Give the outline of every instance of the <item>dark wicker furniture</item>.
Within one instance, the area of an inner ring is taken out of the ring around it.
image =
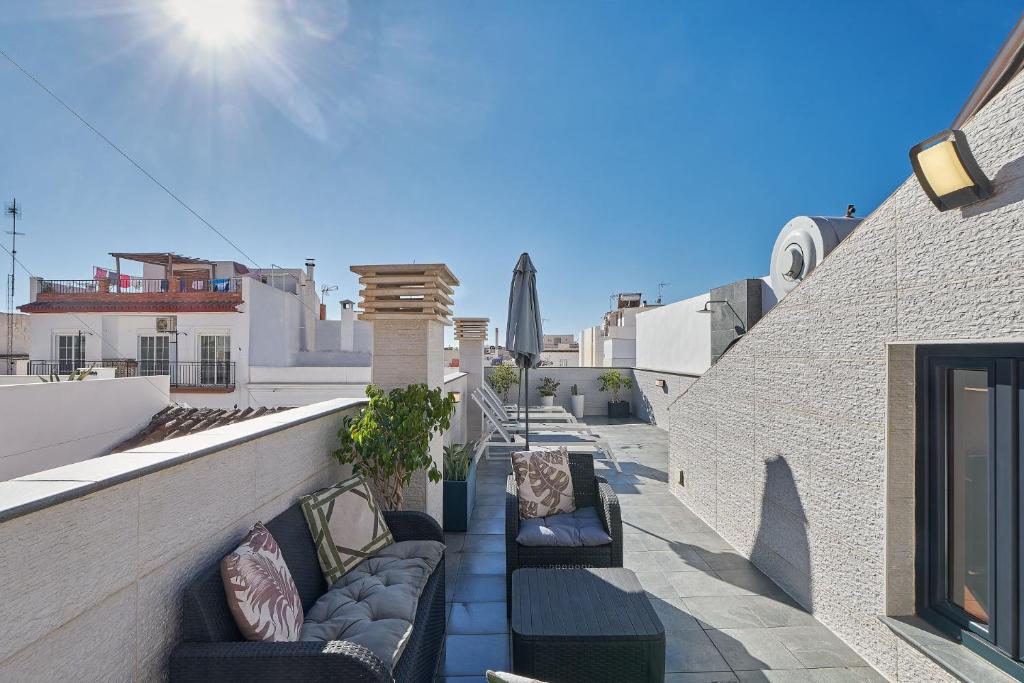
[[[444,594],[444,563],[443,559],[429,579],[420,597],[412,635],[394,671],[367,648],[346,641],[273,643],[246,642],[241,635],[228,608],[218,565],[205,569],[184,591],[183,620],[183,641],[173,652],[170,661],[170,681],[208,682],[213,681],[335,681],[432,683],[445,631]],[[308,610],[327,589],[318,561],[315,547],[301,508],[296,504],[266,524],[279,546],[299,591],[304,609]],[[384,512],[385,519],[396,541],[413,540],[445,541],[441,528],[430,516],[417,512]]]
[[[663,626],[633,572],[622,568],[596,568],[592,569],[520,569],[513,576],[512,639],[512,668],[514,673],[554,683],[621,683],[662,683],[665,673],[665,634]]]
[[[619,502],[613,490],[604,478],[594,474],[593,456],[589,454],[569,453],[570,469],[574,490],[574,498],[577,508],[589,506],[595,507],[606,531],[613,540],[610,544],[586,547],[532,547],[519,545],[516,541],[519,533],[519,511],[517,489],[514,475],[509,475],[506,490],[505,535],[506,543],[506,596],[510,615],[512,577],[515,570],[527,567],[621,567],[623,563],[623,534]]]

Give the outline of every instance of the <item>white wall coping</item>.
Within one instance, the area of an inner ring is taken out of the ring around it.
[[[366,398],[338,398],[292,409],[144,446],[124,452],[94,458],[0,483],[0,523],[55,505],[88,495],[106,488],[193,460],[213,452],[219,451],[335,413],[365,404]]]
[[[463,377],[468,376],[468,373],[459,371],[460,372],[449,373],[445,374],[444,379],[444,383],[447,384],[458,380]]]

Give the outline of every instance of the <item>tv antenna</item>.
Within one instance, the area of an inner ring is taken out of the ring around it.
[[[5,213],[11,217],[12,229],[5,232],[11,236],[11,269],[7,284],[7,311],[9,315],[6,322],[7,342],[6,350],[7,358],[7,374],[14,374],[14,312],[16,271],[17,257],[16,240],[17,236],[25,236],[25,233],[17,232],[17,219],[22,214],[15,197],[5,208]]]
[[[663,289],[666,287],[671,286],[671,283],[665,282],[658,282],[658,293],[657,304],[662,304]]]

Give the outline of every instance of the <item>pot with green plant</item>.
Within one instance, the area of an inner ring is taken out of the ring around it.
[[[599,389],[603,392],[607,391],[612,393],[612,400],[608,402],[608,418],[627,418],[630,413],[630,406],[629,401],[619,399],[622,391],[632,390],[632,380],[617,370],[606,370],[598,378],[600,384]]]
[[[560,383],[553,378],[546,376],[541,379],[538,388],[541,398],[541,405],[550,407],[554,405],[554,400]]]
[[[580,394],[577,384],[573,384],[570,389],[570,393],[571,411],[575,418],[582,419],[584,415],[584,395]]]
[[[495,367],[487,377],[487,380],[496,393],[501,397],[504,403],[508,403],[508,393],[512,386],[519,383],[519,379],[518,370],[513,366],[504,364]]]
[[[474,508],[475,500],[475,486],[476,462],[474,458],[474,443],[451,444],[444,447],[443,468],[443,527],[445,531],[464,532],[468,529],[468,524]]]
[[[413,384],[386,391],[375,385],[368,385],[365,392],[370,401],[357,415],[345,417],[339,431],[340,447],[333,453],[340,463],[352,465],[354,473],[361,475],[369,481],[382,508],[386,510],[401,510],[405,491],[414,473],[424,469],[430,481],[439,482],[443,476],[434,463],[430,449],[431,438],[448,430],[455,407],[455,400],[440,388],[431,389],[425,384]]]

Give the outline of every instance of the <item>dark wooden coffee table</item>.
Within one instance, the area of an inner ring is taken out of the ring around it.
[[[633,572],[623,568],[560,569],[525,568],[514,571],[512,579],[512,667],[514,673],[556,683],[585,682],[663,682],[665,667],[665,635],[663,626]]]

